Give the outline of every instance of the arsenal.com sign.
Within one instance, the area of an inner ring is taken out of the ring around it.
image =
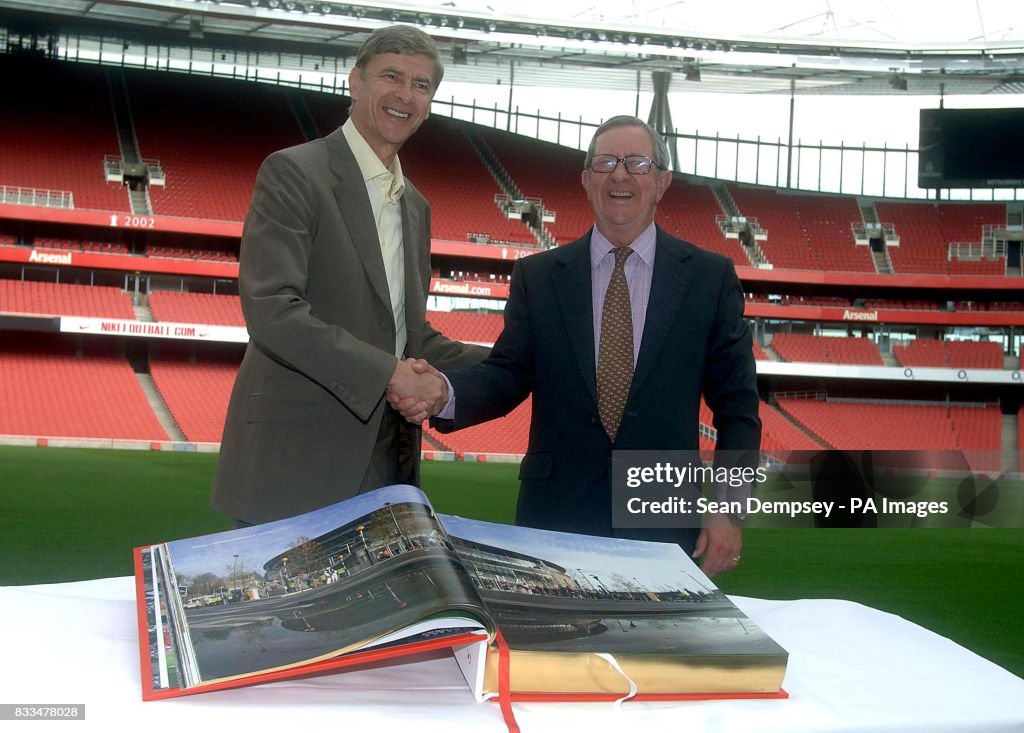
[[[507,284],[499,283],[488,283],[455,281],[432,278],[430,285],[430,293],[434,295],[446,295],[503,299],[507,299],[509,288]]]

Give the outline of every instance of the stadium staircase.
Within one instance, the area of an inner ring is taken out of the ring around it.
[[[155,416],[172,441],[181,442],[186,442],[187,438],[178,425],[167,406],[156,385],[151,375],[147,373],[136,372],[136,377],[150,405]]]
[[[508,201],[524,201],[526,197],[484,139],[474,131],[466,129],[465,134],[469,141],[471,146],[505,195]],[[538,210],[535,222],[528,221],[524,222],[539,245],[546,248],[554,247],[558,244],[543,225],[543,210]],[[507,209],[498,205],[502,210],[502,214],[507,216]]]
[[[760,230],[759,224],[755,221],[745,223],[739,233],[739,243],[752,266],[760,268],[769,263],[757,243],[757,235]],[[728,222],[734,222],[741,218],[738,206],[724,183],[717,183],[710,186],[713,194],[725,217],[720,223],[723,236],[727,233],[721,223]]]
[[[122,68],[107,68],[105,74],[110,94],[111,104],[121,154],[120,167],[128,194],[130,210],[133,214],[148,216],[153,213],[148,190],[148,182],[140,152],[132,117],[127,88]]]
[[[142,322],[153,322],[157,321],[147,303],[139,303],[132,306],[135,317],[136,320]]]

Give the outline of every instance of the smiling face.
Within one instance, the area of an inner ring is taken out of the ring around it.
[[[596,173],[588,169],[582,172],[582,184],[595,213],[598,230],[615,246],[627,246],[653,222],[657,205],[671,182],[671,172],[652,167],[651,172],[645,175],[634,175],[627,172],[621,163],[610,173]],[[606,129],[594,143],[594,154],[624,158],[630,155],[655,157],[650,136],[645,128],[632,125],[622,125]]]
[[[355,127],[385,165],[389,166],[400,148],[427,118],[435,87],[434,75],[435,63],[428,56],[420,54],[381,53],[369,59],[364,66],[353,68],[348,79],[353,102],[350,115]]]

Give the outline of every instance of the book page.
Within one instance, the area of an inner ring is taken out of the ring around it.
[[[441,516],[447,532],[512,654],[513,689],[541,692],[630,692],[630,680],[636,680],[642,693],[706,692],[777,690],[785,670],[786,652],[737,608],[701,571],[678,545],[569,534]],[[494,690],[489,669],[486,690]]]
[[[165,544],[170,588],[179,588],[182,615],[179,645],[193,660],[195,678],[182,687],[222,681],[320,661],[378,644],[394,643],[404,635],[421,638],[447,633],[444,629],[482,628],[489,623],[479,597],[422,492],[408,485],[379,489],[311,513],[261,525]],[[430,628],[414,626],[426,619],[435,619]]]

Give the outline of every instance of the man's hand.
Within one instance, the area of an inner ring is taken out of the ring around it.
[[[742,530],[738,519],[731,514],[721,513],[710,513],[705,515],[704,525],[699,535],[693,556],[694,559],[703,558],[701,566],[704,573],[709,577],[733,568],[739,563],[742,546]]]
[[[397,363],[394,374],[389,382],[386,393],[387,398],[392,407],[411,423],[419,425],[426,419],[437,414],[448,401],[447,384],[437,371],[425,361],[411,358]]]

